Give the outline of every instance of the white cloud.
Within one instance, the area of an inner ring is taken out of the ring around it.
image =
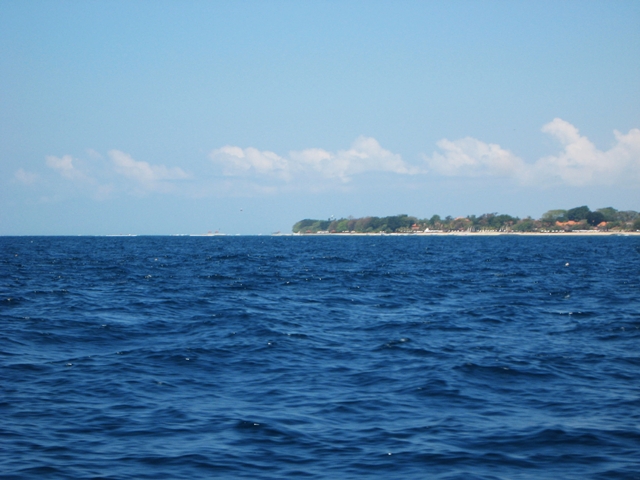
[[[89,148],[90,149],[86,149],[86,152],[90,157],[98,159],[102,159],[103,157],[100,153],[93,149]]]
[[[443,139],[437,142],[438,151],[426,157],[422,168],[409,164],[399,155],[383,148],[375,138],[360,136],[347,149],[333,151],[317,148],[292,151],[283,156],[273,152],[229,145],[212,151],[209,156],[212,162],[220,167],[225,179],[198,179],[179,186],[175,182],[192,177],[180,167],[169,167],[136,160],[121,150],[110,150],[106,159],[91,149],[84,160],[68,156],[46,156],[46,165],[62,177],[73,181],[72,194],[83,194],[102,200],[122,192],[144,194],[151,191],[180,193],[190,196],[242,196],[265,195],[288,192],[352,191],[358,187],[357,182],[349,183],[355,177],[368,173],[394,174],[397,181],[410,189],[405,176],[420,174],[414,177],[419,184],[423,174],[457,177],[500,177],[510,179],[520,184],[541,186],[640,185],[640,129],[632,129],[626,134],[615,131],[615,142],[609,150],[600,150],[574,126],[564,120],[557,118],[542,127],[542,131],[558,140],[560,147],[557,153],[529,162],[501,146],[469,137],[456,140]],[[13,181],[28,185],[36,183],[47,186],[47,178],[20,168],[14,174]],[[387,174],[384,181],[391,180]]]
[[[615,130],[616,145],[606,151],[601,151],[585,137],[581,136],[577,128],[562,119],[557,118],[542,127],[542,131],[551,135],[558,139],[564,148],[560,153],[541,158],[533,163],[527,163],[512,153],[495,144],[488,144],[470,137],[454,141],[443,139],[436,144],[444,153],[436,152],[430,157],[425,157],[426,162],[431,170],[442,175],[455,176],[500,176],[513,178],[524,184],[536,184],[543,185],[562,184],[572,186],[609,185],[640,181],[640,129],[632,129],[626,136]]]
[[[564,147],[562,152],[556,155],[549,156],[539,159],[533,166],[533,177],[541,180],[554,178],[559,179],[565,184],[574,186],[593,185],[610,185],[621,182],[632,181],[640,181],[640,129],[632,129],[626,136],[615,130],[616,144],[610,149],[606,151],[601,151],[586,137],[580,135],[578,129],[562,119],[557,118],[543,127],[542,131],[556,137]]]
[[[14,178],[21,183],[27,185],[31,185],[35,183],[39,178],[37,174],[30,172],[23,170],[25,169],[19,168],[14,174]]]
[[[328,178],[339,178],[344,181],[348,181],[352,176],[371,171],[386,172],[401,174],[408,174],[417,173],[417,170],[404,162],[399,154],[395,154],[382,148],[375,138],[360,136],[354,142],[349,150],[340,150],[336,154],[320,149],[309,149],[298,152],[290,152],[292,160],[323,175]]]
[[[63,177],[73,181],[74,185],[73,190],[74,194],[78,192],[85,192],[95,199],[100,200],[104,200],[110,197],[111,193],[114,189],[113,185],[107,184],[101,184],[99,179],[100,175],[96,176],[86,173],[90,166],[81,160],[75,159],[69,155],[65,155],[61,157],[51,156],[46,156],[46,162],[47,166],[57,172]],[[58,197],[55,196],[51,197],[43,197],[43,200],[50,201],[55,201]],[[81,168],[76,164],[80,164]]]
[[[133,192],[138,194],[153,191],[167,192],[175,190],[172,181],[185,179],[191,177],[179,167],[170,168],[163,165],[153,165],[143,161],[136,161],[128,154],[118,150],[112,150],[108,152],[109,160],[105,160],[99,152],[90,149],[86,151],[90,160],[79,160],[67,154],[61,157],[51,156],[46,156],[46,165],[63,177],[74,181],[74,192],[84,191],[89,193],[94,199],[103,200],[109,198],[114,194],[133,185]],[[35,181],[35,175],[20,169],[15,174],[15,179],[26,184]],[[130,180],[129,185],[114,181],[114,174]]]
[[[431,170],[444,175],[453,176],[479,176],[483,175],[502,176],[517,176],[525,166],[523,160],[496,144],[488,144],[470,137],[454,141],[443,139],[436,143],[445,154],[435,152],[432,157],[427,157],[426,161]]]
[[[361,136],[356,139],[350,149],[336,152],[330,152],[324,149],[314,148],[290,152],[288,157],[282,157],[270,151],[260,151],[254,148],[248,148],[244,149],[236,146],[227,146],[212,151],[210,157],[213,162],[222,166],[223,173],[229,176],[246,175],[269,176],[288,181],[298,176],[318,174],[325,178],[332,179],[339,179],[346,183],[353,176],[367,172],[378,171],[406,174],[417,173],[417,169],[406,164],[400,156],[382,148],[374,138]]]
[[[73,158],[69,155],[64,155],[63,157],[47,156],[46,161],[47,166],[58,172],[62,176],[71,180],[84,181],[91,181],[93,180],[76,167],[73,162]]]
[[[152,190],[166,190],[168,186],[166,184],[167,181],[178,180],[189,178],[188,174],[178,167],[169,168],[163,165],[152,165],[144,161],[136,161],[128,154],[118,150],[110,150],[108,154],[117,173],[125,177],[132,179],[145,189]]]
[[[293,165],[286,159],[270,151],[260,151],[251,147],[245,149],[235,146],[226,146],[211,152],[210,157],[214,162],[222,166],[224,175],[230,176],[245,175],[249,174],[268,175],[282,178],[286,180],[291,178],[291,172]]]

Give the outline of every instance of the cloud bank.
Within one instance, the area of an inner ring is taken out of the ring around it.
[[[353,176],[367,172],[388,172],[400,174],[418,173],[418,169],[405,163],[400,156],[382,148],[374,138],[361,136],[354,141],[350,149],[333,152],[318,148],[307,149],[300,151],[291,151],[286,158],[269,151],[260,151],[254,148],[243,148],[235,146],[226,146],[212,151],[209,156],[213,163],[222,167],[223,174],[227,176],[266,176],[288,181],[301,176],[319,176],[328,179],[338,179],[343,182],[350,182]]]
[[[440,140],[437,145],[444,153],[435,152],[431,157],[427,157],[426,161],[431,171],[448,176],[517,176],[526,166],[523,160],[496,144],[488,144],[469,136],[460,140],[452,141],[445,139]]]
[[[118,150],[112,150],[108,152],[116,173],[134,181],[141,187],[146,190],[165,190],[169,187],[167,181],[180,180],[190,177],[185,171],[178,167],[169,168],[163,165],[152,165],[144,161],[136,161],[128,154]]]
[[[50,168],[58,172],[62,176],[71,180],[92,182],[92,178],[75,166],[73,162],[73,158],[69,155],[64,155],[63,157],[47,156],[46,159],[46,165]]]
[[[189,178],[191,176],[179,167],[167,167],[163,165],[154,165],[144,161],[137,161],[128,154],[119,150],[112,150],[108,152],[108,160],[104,160],[101,154],[92,150],[86,151],[93,161],[88,162],[76,159],[69,155],[65,155],[61,157],[47,156],[45,160],[46,165],[62,177],[71,181],[77,189],[91,190],[93,198],[106,199],[114,192],[119,190],[137,194],[143,194],[149,192],[169,192],[174,190],[172,182]],[[40,179],[36,174],[20,169],[14,173],[15,180],[28,185]],[[117,178],[123,179],[118,183]]]
[[[533,175],[543,178],[554,178],[565,184],[573,186],[594,185],[612,185],[617,183],[631,181],[636,182],[640,181],[640,129],[632,129],[626,135],[614,130],[616,142],[612,148],[606,151],[599,150],[585,137],[580,135],[578,129],[566,121],[556,118],[542,128],[543,132],[550,134],[560,141],[564,150],[557,155],[545,157],[537,161],[534,165]]]
[[[228,145],[210,152],[209,161],[218,168],[217,175],[211,167],[209,174],[205,171],[202,177],[196,178],[178,166],[169,167],[135,159],[128,153],[115,149],[109,151],[105,157],[91,149],[87,151],[88,159],[77,159],[69,155],[45,157],[46,166],[73,185],[74,191],[88,193],[95,198],[103,199],[120,192],[142,195],[150,193],[177,193],[195,197],[218,196],[257,196],[289,191],[318,191],[348,189],[361,184],[354,180],[360,175],[374,173],[395,175],[399,183],[406,182],[402,177],[413,176],[412,184],[428,179],[447,177],[501,178],[529,187],[633,186],[640,184],[640,129],[632,129],[626,134],[614,131],[615,143],[607,150],[600,150],[572,124],[557,117],[542,127],[541,131],[557,140],[560,146],[559,152],[532,161],[527,161],[500,145],[469,137],[456,140],[442,139],[436,143],[438,150],[429,156],[423,155],[423,163],[416,165],[406,162],[401,155],[383,148],[375,138],[359,136],[348,149],[333,151],[317,148],[292,151],[283,156],[271,151]],[[14,174],[13,181],[25,185],[53,185],[45,176],[20,168]]]
[[[562,147],[561,151],[530,163],[509,150],[497,144],[487,143],[471,137],[455,140],[443,139],[437,142],[438,151],[429,156],[423,156],[425,164],[417,166],[406,163],[401,156],[384,149],[374,138],[362,136],[356,139],[350,149],[333,152],[318,148],[290,152],[285,158],[273,152],[235,146],[227,146],[212,151],[209,156],[213,163],[221,167],[223,175],[231,177],[237,176],[280,180],[285,182],[306,177],[313,179],[338,179],[346,184],[356,176],[368,172],[383,172],[405,175],[423,174],[431,176],[468,177],[500,177],[516,180],[520,185],[545,187],[562,185],[576,187],[586,186],[627,184],[640,181],[640,129],[631,129],[627,135],[614,131],[616,142],[608,151],[601,151],[586,137],[581,135],[576,127],[559,117],[542,127],[542,131],[554,137]]]
[[[464,176],[468,177],[495,176],[512,178],[524,185],[556,185],[579,186],[624,184],[640,181],[640,129],[632,129],[626,135],[614,130],[616,144],[607,151],[601,151],[586,137],[581,135],[576,127],[560,118],[557,118],[542,127],[542,131],[556,138],[562,146],[562,151],[557,154],[544,157],[532,163],[527,163],[516,155],[496,144],[488,144],[470,137],[454,141],[443,139],[436,144],[442,150],[424,158],[430,172],[447,176]]]
[[[27,171],[26,172],[23,168],[19,168],[14,174],[14,179],[20,183],[27,185],[31,185],[35,184],[38,180],[39,176],[35,173]]]

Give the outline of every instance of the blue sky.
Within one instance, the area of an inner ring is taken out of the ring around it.
[[[421,217],[497,212],[538,217],[549,209],[582,206],[640,210],[640,3],[636,1],[414,1],[237,1],[231,2],[125,1],[0,1],[0,234],[157,234],[221,232],[249,234],[287,232],[298,219],[407,213]]]

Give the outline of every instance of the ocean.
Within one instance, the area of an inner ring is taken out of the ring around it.
[[[640,479],[640,237],[589,237],[561,235],[478,237],[372,236],[276,237],[0,237],[0,479],[190,479],[229,478],[274,479]]]

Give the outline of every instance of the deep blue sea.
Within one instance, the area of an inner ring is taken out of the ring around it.
[[[0,479],[199,479],[222,478],[281,479],[640,479],[640,237],[557,236],[443,237],[405,236],[337,237],[0,237]]]

